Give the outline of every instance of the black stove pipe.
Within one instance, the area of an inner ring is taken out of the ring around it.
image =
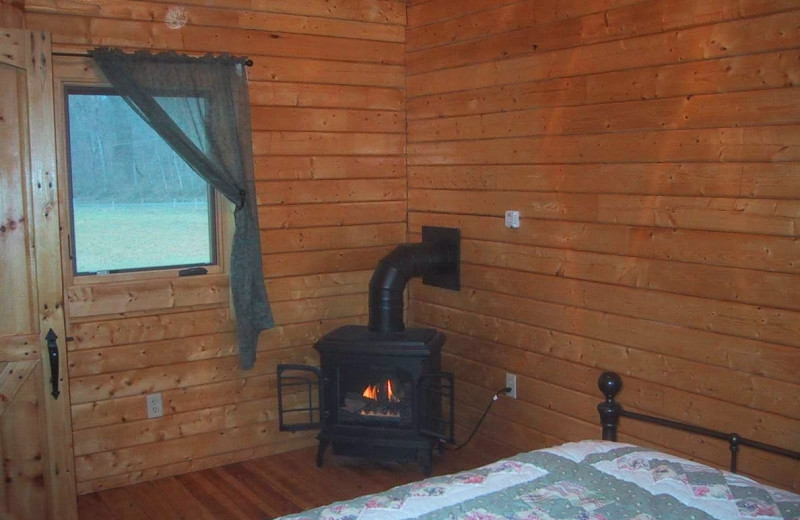
[[[409,280],[415,277],[424,277],[425,283],[453,289],[458,289],[449,282],[442,284],[432,280],[441,275],[458,277],[459,251],[457,237],[454,245],[452,240],[438,240],[439,236],[426,241],[426,229],[423,229],[423,243],[400,245],[381,260],[373,273],[369,286],[369,321],[368,330],[376,332],[400,332],[405,329],[404,318],[404,290]],[[446,228],[428,228],[438,232]]]

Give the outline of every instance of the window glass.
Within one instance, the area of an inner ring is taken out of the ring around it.
[[[108,88],[67,88],[66,95],[70,181],[73,268],[75,275],[215,264],[215,228],[213,191],[130,107],[122,98]]]

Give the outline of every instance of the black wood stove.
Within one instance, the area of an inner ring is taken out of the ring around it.
[[[416,461],[422,465],[425,476],[431,473],[433,449],[442,442],[453,443],[454,401],[453,375],[441,372],[441,349],[446,337],[441,332],[430,328],[405,328],[403,316],[403,291],[410,278],[422,276],[423,283],[454,290],[459,290],[459,229],[424,227],[422,243],[401,245],[380,261],[369,283],[369,326],[347,325],[328,333],[314,345],[320,356],[320,367],[284,364],[278,366],[278,392],[280,429],[286,431],[319,429],[317,465],[321,467],[326,449],[330,445],[336,454],[405,462]]]

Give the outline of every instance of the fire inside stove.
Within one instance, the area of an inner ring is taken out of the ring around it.
[[[405,401],[401,392],[397,390],[391,380],[387,380],[380,383],[367,385],[360,394],[355,392],[348,392],[344,400],[343,410],[350,414],[362,417],[385,419],[400,419],[408,405]]]
[[[384,385],[370,385],[362,392],[362,396],[365,400],[365,407],[359,411],[359,415],[368,415],[390,417],[399,417],[400,411],[398,407],[392,405],[400,404],[400,399],[394,394],[391,381],[387,380]]]

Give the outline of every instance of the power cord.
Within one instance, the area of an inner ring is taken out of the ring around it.
[[[505,387],[494,394],[491,400],[469,436],[465,442],[453,448],[447,447],[450,451],[456,451],[461,449],[467,445],[470,442],[480,426],[491,408],[493,404],[498,398],[501,395],[505,393],[511,392],[512,389],[509,387]]]

